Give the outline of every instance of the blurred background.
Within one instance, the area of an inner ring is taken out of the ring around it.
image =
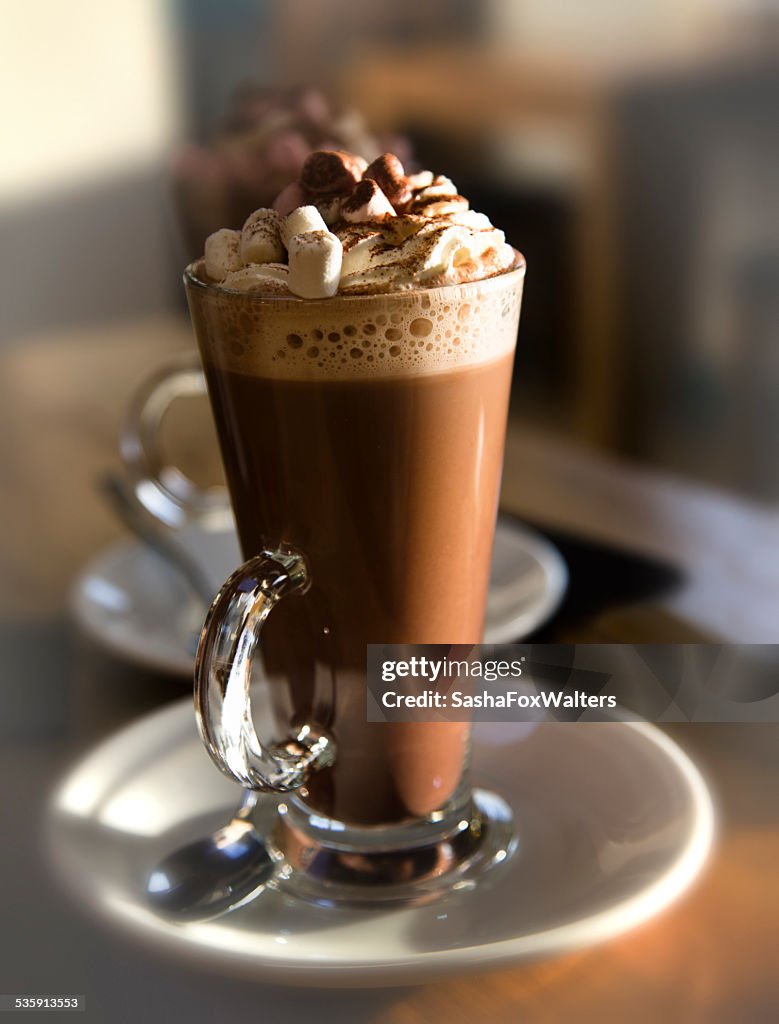
[[[0,169],[0,230],[3,238],[0,346],[23,346],[39,335],[183,310],[179,271],[206,231],[241,218],[247,204],[291,178],[311,145],[344,141],[358,148],[398,147],[410,164],[444,171],[524,251],[529,268],[513,402],[514,417],[533,426],[770,503],[779,496],[779,346],[779,203],[776,191],[779,142],[779,10],[772,0],[595,0],[583,6],[556,0],[371,0],[221,0],[114,0],[110,3],[38,1],[7,7],[0,49],[0,100],[5,131]]]
[[[295,176],[312,146],[351,147],[369,157],[393,148],[408,165],[446,172],[528,258],[504,477],[503,510],[540,531],[565,559],[570,579],[562,608],[533,642],[772,643],[779,620],[779,173],[779,5],[773,0],[114,0],[29,0],[4,5],[0,38],[0,474],[4,523],[0,536],[0,946],[0,992],[87,992],[89,1020],[250,1020],[273,1009],[278,1020],[311,1020],[310,994],[222,979],[133,945],[77,912],[53,880],[37,838],[50,792],[76,758],[123,723],[191,692],[191,632],[204,618],[182,578],[147,553],[106,499],[104,480],[122,466],[117,441],[133,392],[173,356],[195,354],[181,283],[182,266],[216,227],[236,225]],[[703,769],[716,797],[721,828],[715,857],[696,894],[664,918],[611,946],[487,978],[378,993],[316,995],[317,1020],[389,1023],[576,1020],[580,1024],[779,1020],[776,980],[778,727],[774,724],[692,723],[669,730]],[[178,402],[166,423],[178,445],[170,464],[219,474],[213,429],[203,396]],[[182,612],[185,671],[177,676],[154,652],[175,633]],[[88,630],[76,599],[86,594],[101,630]],[[202,530],[190,550],[203,553]]]

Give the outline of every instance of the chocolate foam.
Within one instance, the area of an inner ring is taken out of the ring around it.
[[[511,270],[490,278],[448,286],[372,295],[336,296],[318,301],[234,291],[203,283],[201,263],[190,266],[187,276],[193,320],[199,321],[197,335],[209,339],[202,356],[223,370],[272,379],[322,380],[380,378],[449,372],[508,356],[515,346],[525,262],[517,252]]]

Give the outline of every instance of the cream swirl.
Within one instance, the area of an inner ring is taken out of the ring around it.
[[[371,177],[384,186],[384,194],[395,201],[396,216],[366,217],[362,223],[354,223],[353,215],[331,224],[331,230],[342,240],[343,256],[339,294],[361,294],[402,290],[479,280],[510,269],[515,259],[514,250],[506,243],[504,233],[493,226],[485,215],[471,210],[467,199],[459,194],[453,182],[447,177],[424,172],[414,176],[405,176],[399,161],[388,153],[365,171],[364,178]],[[347,199],[342,202],[342,209],[347,206]]]
[[[333,229],[343,244],[343,259],[339,289],[341,294],[356,294],[401,290],[480,280],[509,269],[515,260],[514,250],[506,244],[503,232],[493,227],[486,216],[466,209],[449,213],[438,213],[432,216],[402,215],[385,225],[353,225]]]

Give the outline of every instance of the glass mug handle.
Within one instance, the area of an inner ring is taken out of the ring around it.
[[[278,601],[292,594],[304,594],[310,583],[304,557],[287,546],[274,550],[267,550],[248,560],[228,578],[213,602],[201,633],[195,668],[195,706],[199,731],[209,754],[221,771],[249,790],[284,792],[299,788],[313,772],[331,764],[335,757],[335,743],[324,730],[312,724],[299,725],[284,741],[265,745],[259,738],[253,723],[250,691],[251,671],[263,624]]]
[[[177,398],[206,395],[205,375],[195,357],[188,355],[185,359],[161,369],[147,379],[134,396],[120,438],[120,452],[137,498],[147,511],[170,527],[179,527],[190,521],[216,528],[229,526],[232,522],[232,512],[225,488],[202,489],[180,470],[165,461],[159,445],[160,426],[169,408]]]

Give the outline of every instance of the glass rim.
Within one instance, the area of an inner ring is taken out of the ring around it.
[[[221,283],[205,281],[197,275],[195,268],[202,264],[203,256],[186,266],[182,277],[185,287],[216,295],[237,297],[260,304],[277,305],[281,303],[309,305],[332,302],[336,300],[340,303],[363,303],[367,300],[384,299],[403,299],[426,295],[445,294],[471,288],[497,288],[499,283],[518,282],[524,278],[526,269],[525,257],[514,248],[515,258],[511,267],[504,271],[473,281],[456,282],[428,287],[422,286],[392,291],[343,294],[313,299],[309,299],[291,294],[271,294],[226,288]]]

